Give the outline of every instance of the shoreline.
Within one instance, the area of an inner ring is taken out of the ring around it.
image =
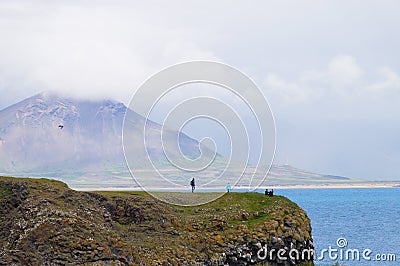
[[[379,183],[365,183],[343,184],[333,184],[293,185],[272,185],[268,187],[260,187],[257,189],[265,189],[265,188],[277,190],[282,189],[335,189],[358,188],[400,188],[400,182],[385,182]],[[190,191],[190,188],[177,189],[171,187],[167,188],[155,187],[145,190],[140,187],[75,187],[71,186],[71,189],[78,191],[86,191],[88,192],[93,191],[116,192],[139,192],[143,191],[156,192],[185,192]],[[227,189],[224,187],[218,187],[211,189],[207,189],[197,188],[196,191],[203,192],[223,192]],[[230,190],[233,192],[238,191],[244,191],[249,189],[246,187],[234,187]]]

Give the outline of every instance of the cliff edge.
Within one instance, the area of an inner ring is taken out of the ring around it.
[[[98,192],[94,193],[80,192],[69,189],[66,184],[55,180],[0,177],[0,265],[189,265],[313,265],[312,261],[301,255],[313,249],[310,221],[305,212],[294,203],[281,196],[268,197],[257,193],[228,193],[214,202],[204,205],[192,207],[173,206],[159,201],[143,192]]]

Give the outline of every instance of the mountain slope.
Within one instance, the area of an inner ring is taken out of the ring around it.
[[[72,179],[80,177],[80,182],[86,182],[91,177],[93,184],[114,175],[117,185],[119,173],[126,184],[127,178],[132,185],[125,163],[122,146],[122,128],[124,116],[127,109],[125,105],[111,100],[95,101],[88,101],[66,98],[50,93],[41,93],[20,102],[0,111],[0,173],[16,175],[33,175],[59,177]],[[166,134],[166,141],[175,141],[178,135],[182,151],[189,157],[195,157],[199,155],[198,142],[183,134],[176,132],[165,130]],[[156,141],[150,141],[147,148],[152,160],[161,161],[164,155],[161,145]],[[138,135],[136,130],[143,130],[145,119],[129,109],[131,121],[135,126],[129,134]],[[157,136],[162,130],[161,126],[151,121],[147,121],[146,132],[151,136]]]
[[[2,171],[19,172],[37,172],[51,170],[62,164],[66,164],[67,167],[76,164],[88,164],[99,159],[106,160],[113,157],[122,158],[122,151],[115,146],[121,144],[120,135],[121,127],[126,108],[123,104],[107,101],[96,102],[76,101],[62,98],[52,94],[43,93],[32,97],[7,108],[0,112],[0,136],[2,143],[0,153],[3,157]]]

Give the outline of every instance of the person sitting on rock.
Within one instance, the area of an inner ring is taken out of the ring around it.
[[[271,190],[268,194],[271,198],[274,194],[274,190],[272,188]]]

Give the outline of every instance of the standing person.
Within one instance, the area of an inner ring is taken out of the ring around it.
[[[195,179],[193,178],[190,183],[192,190],[192,194],[194,192],[195,188]]]
[[[229,193],[231,189],[231,186],[229,182],[226,186],[227,192]]]

